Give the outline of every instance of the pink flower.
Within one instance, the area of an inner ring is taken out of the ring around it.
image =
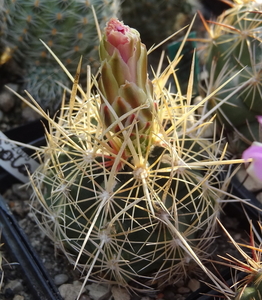
[[[243,152],[242,157],[245,160],[252,159],[252,161],[250,165],[247,170],[248,173],[252,176],[262,181],[262,143],[257,142],[253,142],[253,144],[247,149]],[[258,116],[257,118],[259,123],[262,125],[262,116]]]
[[[262,126],[262,116],[257,116],[258,123],[259,122]]]

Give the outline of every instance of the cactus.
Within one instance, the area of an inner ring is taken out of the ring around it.
[[[79,67],[73,84],[69,104],[63,101],[58,121],[52,119],[34,102],[35,106],[26,100],[21,98],[49,121],[49,129],[46,134],[47,145],[37,152],[41,165],[31,176],[30,184],[33,188],[33,201],[38,201],[42,207],[32,210],[37,222],[41,228],[77,267],[86,272],[86,279],[120,285],[130,289],[149,290],[154,285],[162,286],[180,279],[195,271],[198,264],[207,274],[209,272],[202,264],[208,255],[208,247],[214,238],[216,219],[220,211],[220,203],[226,193],[228,182],[227,171],[222,181],[223,165],[235,162],[225,160],[222,141],[205,138],[203,133],[213,120],[206,116],[197,116],[196,112],[209,98],[194,106],[190,104],[193,85],[193,66],[186,99],[181,93],[173,94],[165,87],[169,76],[175,76],[174,70],[179,61],[180,49],[174,60],[160,75],[156,75],[152,82],[147,75],[147,60],[146,49],[140,40],[139,33],[116,19],[110,19],[100,44],[101,74],[98,82],[89,75],[86,93],[78,84]],[[96,88],[99,92],[91,94]]]
[[[151,1],[143,0],[140,1],[124,0],[121,6],[121,16],[125,22],[139,31],[143,41],[146,45],[151,47],[153,45],[161,42],[184,26],[191,22],[192,17],[197,9],[201,7],[199,1],[184,0],[149,0]]]
[[[218,263],[228,266],[232,269],[232,273],[233,277],[232,279],[233,283],[232,286],[219,291],[225,295],[220,299],[225,299],[225,298],[233,300],[260,300],[262,296],[262,283],[261,260],[261,234],[262,230],[261,221],[258,222],[258,226],[254,226],[251,220],[249,220],[250,228],[250,244],[237,243],[220,222],[220,225],[230,241],[234,246],[242,257],[243,260],[240,259],[228,254],[228,257],[219,257],[224,260]],[[249,249],[251,253],[249,256],[247,253],[247,249]],[[237,273],[234,275],[233,269]],[[255,241],[258,240],[258,243]]]
[[[97,52],[99,44],[95,21],[91,6],[93,6],[100,26],[102,29],[106,21],[117,14],[119,7],[118,0],[111,0],[107,1],[101,0],[84,1],[78,0],[62,0],[53,1],[37,0],[23,1],[3,0],[0,6],[0,48],[3,48],[2,61],[5,56],[5,60],[12,57],[24,70],[24,88],[30,92],[43,108],[51,110],[53,113],[59,104],[58,99],[61,99],[62,91],[62,87],[58,86],[56,80],[67,86],[69,82],[67,77],[50,54],[39,40],[40,39],[47,43],[50,47],[59,57],[70,72],[75,72],[81,56],[84,57],[83,69],[85,69],[87,64],[97,67],[99,59]]]
[[[257,1],[235,1],[231,8],[227,10],[214,22],[209,26],[207,22],[203,20],[209,36],[207,40],[203,40],[205,45],[202,57],[210,78],[206,82],[205,95],[211,94],[218,86],[236,74],[235,78],[209,100],[208,107],[210,110],[219,103],[223,102],[215,112],[217,115],[220,127],[224,126],[229,143],[230,149],[235,155],[241,156],[242,152],[255,141],[262,141],[258,123],[256,117],[262,114],[262,66],[261,62],[262,44],[262,18],[261,11],[262,7],[261,2]],[[225,102],[222,100],[235,90],[235,93]]]

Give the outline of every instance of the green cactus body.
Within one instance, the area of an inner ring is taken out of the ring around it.
[[[256,269],[255,265],[259,265],[261,268],[261,262],[259,262],[261,261],[255,262],[252,272],[245,278],[243,280],[245,283],[247,280],[247,284],[243,287],[241,283],[242,287],[238,288],[238,290],[235,297],[234,296],[234,300],[260,300],[262,296],[262,278],[261,269]]]
[[[235,299],[236,300],[260,300],[262,296],[262,294],[261,285],[260,287],[256,286],[251,286],[253,287],[247,287],[243,289],[245,290],[241,290]]]
[[[149,0],[151,1],[143,0],[140,1],[124,0],[121,6],[122,10],[121,14],[126,23],[135,28],[139,31],[144,42],[150,47],[154,44],[159,43],[178,30],[190,23],[195,12],[200,6],[199,1],[181,0]]]
[[[181,94],[172,94],[165,86],[169,76],[175,71],[173,63],[158,77],[151,81],[147,77],[147,58],[144,45],[140,41],[139,33],[116,19],[111,19],[108,23],[100,44],[101,70],[100,82],[92,82],[96,87],[101,86],[98,94],[91,95],[89,90],[85,93],[80,91],[82,98],[76,96],[76,91],[73,87],[69,103],[62,106],[58,122],[49,119],[49,133],[47,133],[47,146],[38,153],[42,160],[40,167],[31,175],[31,184],[34,189],[33,200],[39,200],[42,208],[35,212],[36,220],[43,230],[76,266],[87,272],[87,278],[135,289],[143,290],[154,284],[163,285],[176,281],[196,270],[196,265],[200,266],[207,272],[202,263],[208,255],[207,251],[214,237],[215,224],[220,211],[220,204],[228,184],[228,180],[222,180],[224,151],[220,149],[221,141],[210,140],[202,136],[205,129],[210,124],[210,120],[198,122],[194,116],[198,106],[191,106]],[[132,86],[131,92],[122,93],[124,89],[128,89]],[[92,88],[92,83],[90,78],[88,87]]]
[[[94,127],[92,133],[86,129],[87,112],[80,118],[77,112],[64,120],[63,126],[65,130],[62,134],[58,127],[49,138],[44,163],[33,175],[32,180],[36,197],[41,200],[43,211],[38,217],[45,231],[59,247],[65,251],[70,260],[74,262],[79,252],[83,251],[78,264],[84,268],[93,268],[92,276],[106,282],[113,282],[127,287],[132,280],[145,284],[151,284],[158,281],[168,283],[172,280],[178,280],[194,263],[181,239],[181,235],[199,257],[203,259],[206,257],[207,242],[211,242],[216,217],[219,211],[218,199],[222,197],[223,192],[217,190],[220,184],[215,167],[205,167],[201,165],[211,154],[212,143],[200,138],[196,140],[182,136],[174,138],[175,131],[166,129],[168,133],[167,146],[160,146],[155,142],[151,142],[145,153],[141,153],[137,150],[125,148],[122,157],[123,168],[119,168],[119,158],[114,157],[108,143],[108,136],[103,135],[101,128]],[[74,125],[69,126],[69,122],[74,119],[78,119]],[[215,154],[210,159],[216,159]],[[86,104],[82,103],[83,110]]]
[[[97,49],[99,44],[97,31],[91,6],[94,6],[99,25],[103,28],[107,20],[116,15],[119,8],[118,0],[108,0],[110,1],[98,0],[85,1],[79,0],[65,0],[49,1],[41,0],[19,1],[3,0],[3,5],[0,5],[0,41],[1,47],[10,52],[12,56],[24,70],[25,89],[39,102],[42,107],[54,111],[59,104],[58,99],[61,99],[62,88],[57,85],[56,80],[68,86],[69,80],[55,60],[41,42],[40,39],[44,41],[55,53],[70,72],[74,73],[82,55],[84,58],[83,68],[85,70],[87,63],[97,69],[99,58],[97,54]]]
[[[210,79],[207,85],[207,94],[213,91],[219,86],[234,75],[236,77],[215,95],[209,102],[209,108],[214,107],[240,86],[243,86],[216,110],[220,124],[225,127],[230,141],[234,141],[230,145],[233,152],[239,155],[259,136],[259,127],[255,117],[262,114],[262,70],[261,59],[262,48],[261,29],[262,21],[261,12],[262,6],[256,1],[242,4],[236,4],[231,8],[223,13],[210,28],[210,42],[205,49],[203,58],[210,75]],[[246,135],[247,131],[250,134]]]
[[[250,228],[249,229],[250,234],[248,239],[248,243],[240,243],[236,242],[229,232],[226,229],[221,222],[218,222],[231,243],[236,249],[240,256],[228,254],[225,257],[221,256],[219,257],[226,261],[221,263],[231,268],[232,280],[232,284],[228,287],[222,288],[221,286],[220,293],[224,295],[218,298],[221,299],[244,300],[260,300],[262,296],[262,286],[261,241],[261,231],[262,229],[260,220],[255,226],[251,219],[246,219],[249,223]]]

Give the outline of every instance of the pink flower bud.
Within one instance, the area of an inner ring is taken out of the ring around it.
[[[104,35],[100,43],[101,77],[99,83],[100,90],[102,95],[101,114],[104,124],[108,127],[115,123],[117,119],[126,114],[128,115],[121,122],[125,129],[135,121],[140,132],[146,133],[151,126],[153,114],[153,91],[152,82],[148,79],[147,70],[147,53],[145,45],[141,43],[140,36],[136,30],[125,25],[117,19],[113,18],[107,24]],[[113,132],[118,132],[120,129],[120,124],[116,124],[112,129]],[[115,113],[117,114],[112,114],[112,108]]]

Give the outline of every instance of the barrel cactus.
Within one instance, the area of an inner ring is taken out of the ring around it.
[[[233,76],[236,76],[229,83],[209,100],[208,107],[210,110],[220,102],[219,108],[215,110],[220,126],[224,128],[229,141],[230,149],[235,155],[241,156],[242,152],[255,141],[262,142],[257,117],[262,114],[262,66],[261,62],[262,56],[262,6],[261,1],[240,1],[238,0],[215,21],[209,24],[204,21],[209,37],[204,42],[203,60],[209,75],[206,85],[205,95],[212,93],[220,85]],[[235,92],[226,102],[222,101],[232,92]]]
[[[139,31],[144,43],[148,46],[162,42],[163,40],[191,22],[192,17],[197,10],[201,8],[201,4],[199,1],[185,0],[149,0],[151,1],[144,0],[138,1],[126,0],[121,3],[121,16],[125,22]]]
[[[230,243],[232,243],[238,252],[241,258],[230,255],[229,254],[225,257],[219,257],[223,259],[218,263],[228,266],[230,266],[232,274],[232,285],[219,291],[224,295],[220,298],[217,296],[218,299],[245,300],[261,300],[262,296],[262,283],[261,260],[261,223],[253,224],[251,220],[249,220],[250,226],[250,243],[237,243],[221,223],[220,224],[223,230],[229,239]]]
[[[50,47],[59,57],[70,72],[75,72],[76,68],[81,56],[85,57],[84,58],[83,70],[89,64],[96,68],[98,65],[99,58],[97,54],[97,49],[99,45],[98,36],[92,6],[94,7],[98,22],[102,29],[108,19],[117,15],[119,7],[118,0],[93,0],[89,1],[75,0],[52,1],[40,0],[21,1],[3,0],[0,3],[0,49],[2,49],[2,64],[9,58],[13,58],[24,71],[23,79],[25,83],[24,88],[29,91],[42,106],[54,112],[57,107],[58,99],[61,99],[62,88],[57,85],[56,80],[68,86],[67,77],[50,54],[42,44],[40,39],[47,43]]]
[[[194,271],[197,265],[207,272],[202,263],[208,255],[208,248],[214,238],[215,224],[220,211],[220,204],[226,192],[228,182],[226,172],[222,181],[223,165],[230,162],[226,161],[221,141],[205,138],[203,132],[213,122],[204,116],[196,116],[196,110],[206,102],[208,98],[195,106],[190,106],[193,78],[189,82],[187,98],[178,93],[173,95],[165,85],[170,75],[175,76],[174,69],[179,60],[178,55],[164,72],[151,81],[147,74],[147,53],[145,45],[141,43],[139,33],[116,19],[111,19],[107,24],[100,44],[101,72],[98,82],[89,75],[87,93],[78,86],[77,75],[71,92],[70,103],[63,102],[58,121],[50,119],[37,105],[36,109],[49,121],[49,130],[46,134],[47,144],[44,148],[39,150],[40,166],[31,176],[31,185],[34,189],[33,200],[41,204],[33,213],[42,229],[65,254],[72,263],[86,272],[86,278],[112,284],[117,284],[127,288],[143,290],[156,284],[162,286],[178,280]],[[98,91],[92,95],[91,91]]]

